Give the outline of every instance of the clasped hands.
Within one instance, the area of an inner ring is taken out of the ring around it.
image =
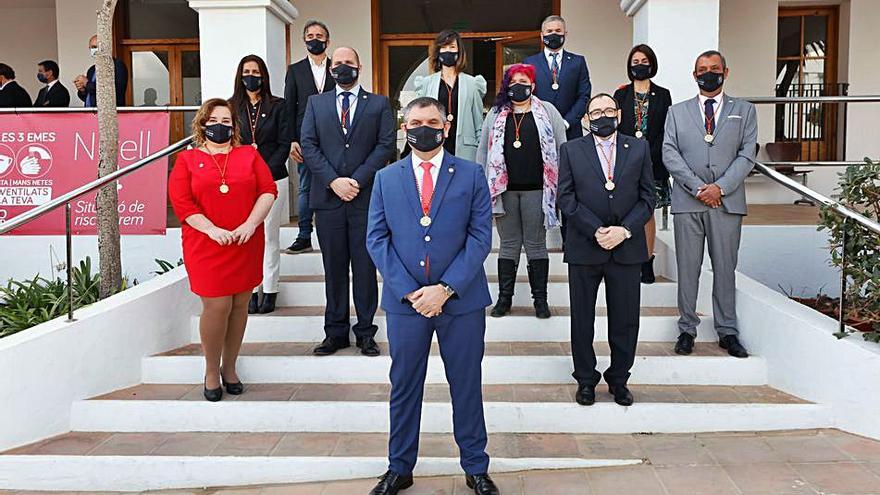
[[[222,246],[235,245],[242,245],[249,241],[254,234],[257,226],[248,222],[245,222],[235,229],[231,231],[214,226],[209,229],[206,233],[213,240]]]
[[[713,184],[704,185],[699,188],[696,198],[702,202],[707,206],[711,208],[717,208],[721,206],[722,190],[718,185],[713,183]]]
[[[443,286],[439,284],[436,285],[426,286],[406,295],[406,299],[411,302],[414,310],[421,315],[427,318],[432,318],[438,316],[442,313],[442,308],[449,298]]]
[[[360,187],[358,182],[351,178],[341,177],[334,180],[330,183],[330,187],[335,194],[342,200],[346,202],[350,202],[356,198],[360,191]]]
[[[602,227],[597,230],[595,234],[596,240],[603,249],[608,250],[612,250],[620,244],[626,239],[626,228],[619,226],[613,226],[609,227]]]

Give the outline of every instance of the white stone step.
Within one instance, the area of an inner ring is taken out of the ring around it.
[[[814,404],[687,404],[641,403],[625,408],[612,403],[598,403],[587,408],[573,403],[534,403],[486,402],[484,406],[487,428],[490,433],[597,433],[607,434],[647,432],[656,433],[681,433],[727,431],[762,431],[825,428],[834,427],[830,407]],[[224,401],[213,403],[202,401],[156,401],[88,400],[75,402],[72,408],[71,427],[74,431],[117,432],[328,432],[385,433],[389,428],[388,402],[302,402],[290,401],[270,402]],[[452,433],[452,409],[450,403],[423,403],[421,433]]]
[[[66,455],[17,455],[13,456],[0,456],[0,490],[28,490],[96,492],[101,491],[134,491],[173,489],[196,489],[211,486],[238,486],[299,483],[354,479],[373,478],[387,469],[388,460],[384,457],[253,457],[227,456],[88,456]],[[516,472],[533,469],[577,469],[631,465],[642,463],[640,459],[511,458],[492,457],[492,473]],[[415,469],[415,476],[461,475],[459,458],[421,457]]]
[[[237,363],[238,372],[245,383],[387,383],[391,361],[390,356],[384,355],[376,357],[356,356],[241,356]],[[767,381],[767,368],[764,359],[754,356],[747,359],[710,356],[637,356],[629,383],[663,385],[765,385]],[[483,360],[482,384],[574,384],[571,374],[574,368],[570,356],[485,356]],[[142,362],[142,382],[150,384],[183,384],[200,383],[204,373],[204,358],[200,356],[157,356],[144,358]],[[446,383],[442,359],[438,356],[430,356],[426,384]],[[604,371],[610,364],[609,356],[598,356],[598,368]]]
[[[323,280],[317,280],[313,277],[301,277],[302,281],[288,278],[280,283],[280,289],[276,304],[280,306],[313,306],[325,304],[325,284]],[[642,306],[661,307],[677,307],[677,286],[673,283],[657,283],[650,285],[642,285],[640,302]],[[552,282],[548,283],[548,300],[551,305],[560,306],[568,306],[570,302],[569,285],[565,282]],[[528,306],[532,304],[531,290],[528,282],[520,282],[515,285],[514,305],[521,306]],[[597,300],[598,304],[605,306],[605,285],[601,284]],[[494,301],[497,297],[498,284],[494,282],[489,282],[489,289]],[[379,285],[380,295],[382,288],[382,281]]]
[[[486,342],[570,342],[570,330],[571,318],[567,316],[555,316],[549,319],[543,320],[528,316],[509,316],[502,318],[487,317]],[[323,316],[279,316],[263,315],[249,318],[245,335],[245,342],[320,342],[325,338]],[[677,325],[678,317],[672,316],[647,316],[641,318],[639,340],[647,342],[675,342],[679,334]],[[718,341],[711,316],[702,316],[698,330],[697,341],[704,342]],[[601,316],[596,318],[595,331],[595,342],[607,342],[607,317]],[[379,342],[387,342],[386,321],[385,316],[377,316],[374,321],[379,328],[375,338]],[[198,316],[191,319],[191,342],[196,343],[200,342],[198,327]]]

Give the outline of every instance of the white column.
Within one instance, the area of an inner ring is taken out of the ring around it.
[[[719,46],[720,0],[620,0],[621,9],[633,18],[633,44],[646,43],[657,53],[659,72],[655,79],[658,84],[670,89],[674,103],[692,97],[698,92],[692,77],[695,58],[702,52],[708,50],[717,50]]]
[[[270,75],[273,95],[282,96],[286,69],[286,28],[298,15],[297,9],[287,0],[189,0],[189,6],[199,13],[202,101],[215,97],[228,98],[232,94],[235,71],[241,57],[255,53],[266,61]]]
[[[880,95],[880,81],[877,77],[876,64],[877,29],[880,24],[880,3],[873,0],[852,0],[850,4],[848,71],[849,95]],[[846,160],[861,160],[866,156],[877,162],[880,157],[880,149],[876,122],[880,103],[849,103],[847,119]]]

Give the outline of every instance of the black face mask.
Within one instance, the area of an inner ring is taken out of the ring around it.
[[[565,39],[563,35],[553,33],[543,36],[543,42],[548,48],[552,50],[556,50],[563,46]]]
[[[220,123],[216,123],[211,125],[206,126],[204,133],[206,138],[212,142],[217,144],[221,144],[231,141],[233,130],[232,126],[225,125]]]
[[[706,72],[696,77],[697,83],[700,89],[711,93],[722,87],[724,81],[724,77],[723,73],[710,72]]]
[[[611,117],[604,116],[590,121],[589,126],[590,132],[600,137],[604,138],[609,136],[617,130],[618,122],[617,117]]]
[[[458,60],[459,54],[458,52],[440,52],[438,55],[438,59],[440,63],[444,66],[451,67],[455,66]]]
[[[637,65],[632,65],[630,68],[630,74],[634,80],[642,81],[650,78],[651,65],[645,64],[639,64]]]
[[[513,101],[519,103],[526,101],[531,96],[532,90],[531,86],[526,84],[516,83],[509,86],[507,93],[508,97]]]
[[[327,47],[327,42],[319,39],[313,39],[305,41],[308,52],[315,55],[319,55],[325,52]]]
[[[242,81],[246,89],[253,92],[257,91],[261,88],[262,84],[262,77],[254,75],[246,75],[242,77]]]
[[[358,68],[350,66],[346,64],[342,64],[330,70],[331,71],[331,75],[337,83],[342,86],[348,86],[356,82],[358,78]]]
[[[428,152],[436,149],[441,146],[444,140],[444,128],[435,128],[427,126],[422,126],[414,128],[407,129],[406,138],[411,147],[422,152]]]

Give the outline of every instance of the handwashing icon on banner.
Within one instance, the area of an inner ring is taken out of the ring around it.
[[[37,144],[29,144],[19,150],[19,159],[18,164],[21,174],[26,177],[35,178],[41,177],[47,174],[51,168],[52,164],[52,156],[50,151],[44,146]]]

